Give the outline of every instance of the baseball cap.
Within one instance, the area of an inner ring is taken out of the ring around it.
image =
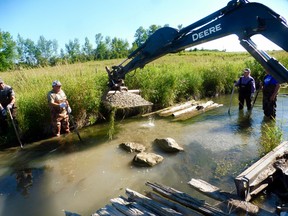
[[[57,86],[61,86],[62,85],[60,81],[58,80],[54,80],[52,83],[52,87]]]
[[[245,72],[251,73],[250,69],[248,68],[246,68],[242,71]]]

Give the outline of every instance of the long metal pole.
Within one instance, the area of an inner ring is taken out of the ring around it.
[[[254,106],[257,99],[258,93],[259,95],[260,88],[259,88],[256,93],[256,95],[252,104],[251,109],[252,110]]]
[[[12,124],[14,128],[15,133],[16,135],[21,148],[23,149],[23,146],[21,141],[20,138],[19,134],[14,121],[13,117],[9,108],[7,110],[9,114]]]

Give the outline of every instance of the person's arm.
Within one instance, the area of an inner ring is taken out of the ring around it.
[[[251,82],[251,94],[254,94],[256,90],[255,80],[253,79]]]
[[[60,106],[60,104],[55,102],[53,96],[52,98],[52,94],[50,92],[48,95],[48,103],[50,107],[54,107],[55,108]]]
[[[238,81],[234,81],[234,85],[237,86],[239,86],[240,80],[239,78]]]

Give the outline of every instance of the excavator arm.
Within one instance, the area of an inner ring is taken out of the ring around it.
[[[269,56],[266,52],[257,49],[257,45],[251,40],[252,35],[260,34],[273,42],[286,51],[288,51],[288,27],[285,19],[265,5],[258,3],[251,3],[246,0],[232,0],[223,8],[196,22],[180,30],[169,27],[164,27],[159,29],[147,39],[145,43],[129,55],[127,59],[117,66],[113,66],[111,70],[106,67],[109,77],[111,87],[120,80],[125,79],[125,75],[131,71],[138,68],[142,68],[148,63],[169,53],[175,53],[190,47],[233,34],[237,35],[242,46],[273,76],[281,83],[288,82],[288,70],[274,58]]]

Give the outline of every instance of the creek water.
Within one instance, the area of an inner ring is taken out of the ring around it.
[[[101,124],[81,129],[80,132],[83,142],[79,141],[77,135],[71,133],[67,136],[40,141],[26,145],[23,150],[16,147],[0,151],[0,215],[51,216],[64,216],[66,211],[75,212],[82,215],[90,215],[98,209],[110,203],[110,199],[121,195],[125,196],[125,189],[129,188],[141,193],[150,189],[145,186],[146,181],[161,183],[213,204],[214,201],[199,193],[187,184],[192,178],[199,178],[230,192],[235,192],[234,178],[252,163],[260,157],[261,147],[261,138],[265,132],[263,128],[265,122],[261,106],[262,94],[260,93],[251,115],[245,110],[239,113],[237,102],[237,92],[232,101],[230,116],[227,112],[230,100],[230,95],[213,98],[213,101],[224,106],[203,113],[188,120],[182,121],[173,121],[172,117],[160,117],[156,115],[148,117],[134,117],[116,121],[114,138],[110,140],[108,135],[109,124]],[[162,155],[164,158],[163,162],[153,167],[136,167],[131,163],[135,153],[128,153],[118,147],[121,142],[136,142],[146,146],[146,151]],[[278,98],[276,123],[283,131],[283,139],[287,141],[288,99],[282,89]],[[184,148],[183,152],[172,154],[165,153],[153,145],[153,141],[157,138],[165,138],[171,137]],[[267,199],[257,199],[257,204],[269,211],[273,211],[277,202],[276,198],[268,194],[262,194]]]

